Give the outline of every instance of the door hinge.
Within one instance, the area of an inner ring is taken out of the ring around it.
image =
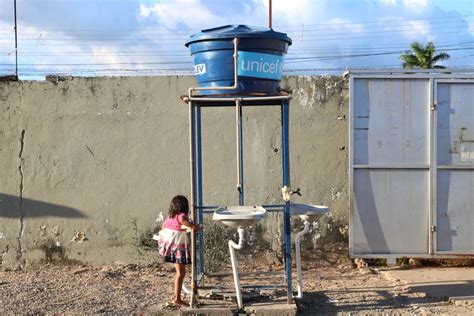
[[[431,111],[435,111],[436,109],[436,103],[433,102],[431,106]]]
[[[436,232],[436,226],[435,225],[431,225],[431,232]]]

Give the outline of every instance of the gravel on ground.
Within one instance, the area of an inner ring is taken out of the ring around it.
[[[104,266],[66,265],[35,265],[23,271],[0,271],[0,311],[4,314],[41,314],[45,313],[58,314],[68,313],[81,314],[129,314],[133,313],[146,314],[176,314],[176,310],[166,304],[171,301],[173,290],[174,266],[165,264],[153,266],[141,266],[133,264],[117,264]],[[334,254],[320,258],[304,258],[304,298],[297,302],[298,314],[305,315],[343,313],[359,314],[374,313],[392,314],[409,313],[473,313],[473,306],[457,306],[444,299],[431,298],[424,293],[413,292],[400,280],[389,280],[379,273],[379,268],[362,266],[358,268],[343,254]],[[282,264],[255,263],[258,261],[241,262],[239,269],[244,272],[254,269],[269,271],[282,271]],[[267,275],[250,278],[242,277],[242,285],[263,283],[270,284],[284,283],[281,275]],[[232,286],[231,276],[207,281],[207,285],[223,285]],[[233,306],[233,302],[223,301],[220,297],[220,303],[226,306]],[[203,300],[202,304],[208,304],[210,300]],[[189,285],[189,272],[186,281]],[[272,299],[271,295],[265,299]]]

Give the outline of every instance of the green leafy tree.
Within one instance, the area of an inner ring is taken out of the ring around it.
[[[420,68],[427,69],[436,68],[441,69],[446,67],[439,65],[434,65],[439,61],[448,59],[451,57],[446,53],[442,52],[436,54],[436,50],[434,45],[432,42],[428,42],[426,46],[424,46],[418,42],[414,42],[410,44],[411,50],[404,51],[406,53],[400,55],[400,59],[404,62],[402,64],[403,68]]]

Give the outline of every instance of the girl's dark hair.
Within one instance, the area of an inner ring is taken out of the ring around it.
[[[173,218],[180,213],[184,212],[186,214],[190,213],[189,212],[189,206],[188,201],[186,197],[181,195],[177,195],[172,199],[169,210],[169,215],[172,219]]]

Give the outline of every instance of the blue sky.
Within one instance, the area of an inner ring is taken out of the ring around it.
[[[34,77],[48,73],[83,75],[186,73],[191,67],[192,60],[184,44],[188,37],[202,29],[229,24],[247,24],[265,27],[268,23],[268,0],[73,0],[17,0],[18,16],[20,74],[24,77]],[[452,58],[442,64],[452,67],[474,67],[474,0],[273,0],[273,26],[275,30],[288,33],[294,43],[286,56],[285,69],[287,73],[324,73],[332,69],[371,67],[400,67],[398,56],[412,41],[426,42],[433,41],[440,51],[446,51]],[[0,0],[0,74],[11,73],[14,69],[13,15],[13,0]]]

